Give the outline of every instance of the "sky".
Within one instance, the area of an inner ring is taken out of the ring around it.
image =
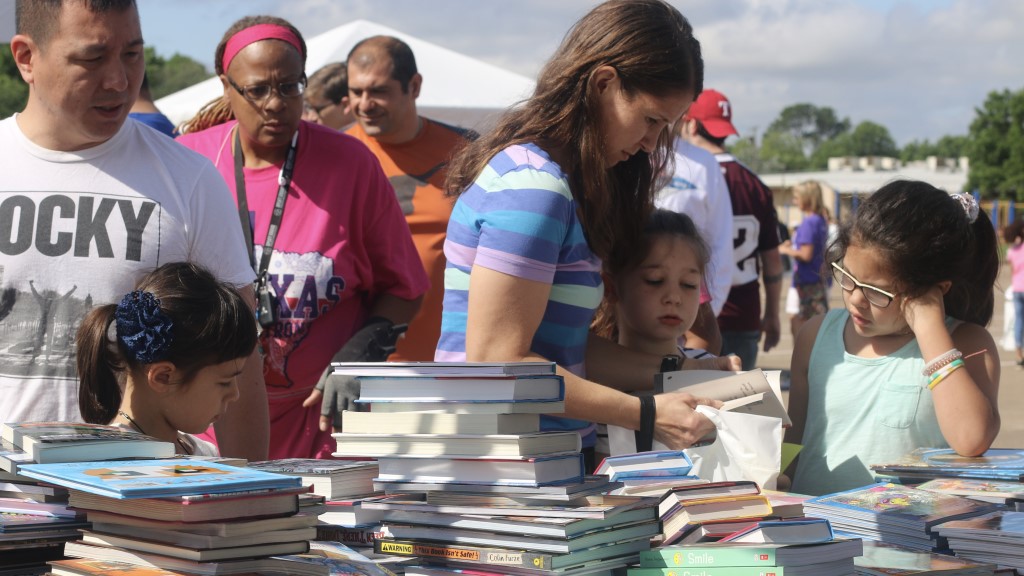
[[[899,146],[913,140],[966,134],[977,109],[992,91],[1024,89],[1024,0],[670,0],[690,21],[702,45],[706,69],[705,86],[721,91],[732,101],[735,123],[742,136],[760,135],[785,107],[800,102],[830,107],[855,125],[867,119],[887,127]],[[287,18],[309,38],[355,19],[366,19],[533,78],[574,22],[598,2],[591,0],[223,0],[138,0],[145,40],[163,56],[182,53],[212,67],[213,52],[224,31],[241,16],[264,13]]]

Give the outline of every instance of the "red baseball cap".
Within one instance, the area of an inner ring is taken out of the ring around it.
[[[687,118],[698,120],[711,135],[717,138],[724,138],[730,135],[739,135],[731,121],[732,109],[729,100],[721,93],[712,89],[704,89],[691,106],[687,114]]]

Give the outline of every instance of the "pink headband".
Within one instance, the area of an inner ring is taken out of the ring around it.
[[[275,39],[284,41],[293,46],[302,54],[301,41],[289,28],[274,24],[258,24],[239,31],[232,36],[225,45],[223,60],[223,69],[226,73],[231,62],[242,49],[251,44],[262,40]]]

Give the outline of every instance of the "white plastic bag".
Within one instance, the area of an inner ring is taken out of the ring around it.
[[[753,480],[764,489],[775,489],[781,465],[781,450],[783,431],[780,419],[738,412],[722,411],[702,405],[695,410],[711,420],[717,428],[717,438],[709,445],[685,449],[693,463],[692,474],[711,481]]]

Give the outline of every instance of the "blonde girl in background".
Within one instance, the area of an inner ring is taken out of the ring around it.
[[[795,338],[803,324],[812,317],[828,310],[826,280],[822,273],[822,267],[828,234],[828,218],[823,201],[821,184],[815,181],[806,181],[795,186],[793,190],[794,199],[803,214],[803,219],[795,231],[791,240],[783,242],[779,247],[780,254],[790,256],[794,259],[793,286],[797,291],[798,303],[797,312],[791,316],[791,332]]]

